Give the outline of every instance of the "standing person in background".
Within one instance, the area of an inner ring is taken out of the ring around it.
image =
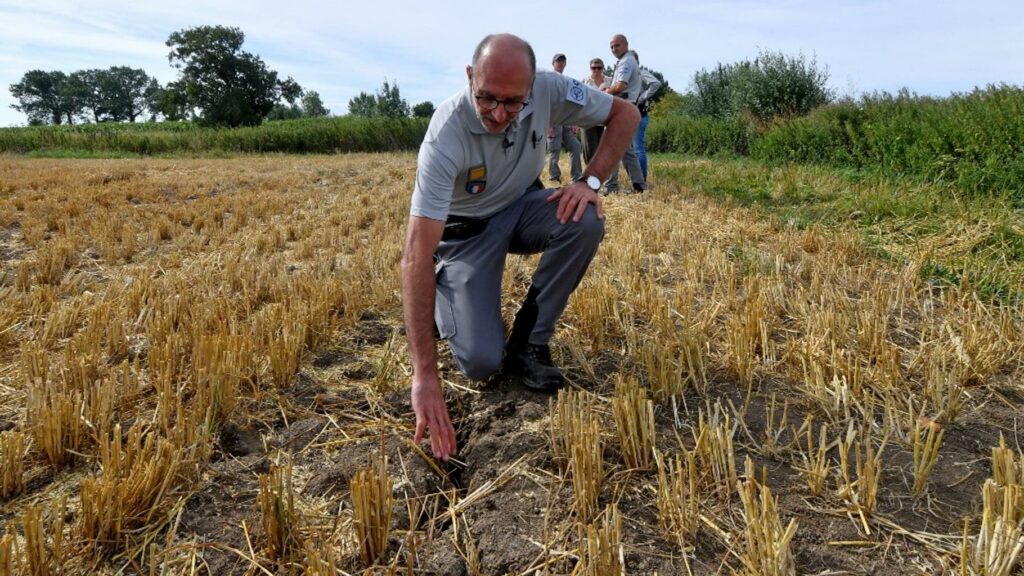
[[[602,91],[611,85],[610,78],[604,74],[605,68],[603,60],[599,58],[593,58],[590,62],[590,75],[583,80],[583,84]],[[599,144],[604,130],[604,126],[594,126],[583,131],[582,145],[584,162],[589,164]]]
[[[633,145],[646,183],[648,179],[648,164],[645,141],[646,131],[649,121],[650,98],[661,88],[662,84],[655,75],[646,68],[640,67],[641,81],[641,91],[637,101],[637,106],[641,114],[641,122],[634,137]],[[630,50],[633,56],[639,65],[639,58],[636,51]]]
[[[639,65],[629,49],[628,41],[624,35],[618,33],[610,40],[610,48],[612,53],[618,60],[615,67],[611,85],[603,91],[636,105],[642,86]],[[634,192],[643,192],[646,188],[646,183],[636,153],[632,140],[623,158],[623,164],[632,182],[632,188]],[[618,171],[615,170],[608,182],[606,188],[609,193],[618,192]]]
[[[582,175],[581,154],[581,145],[574,133],[575,128],[568,126],[556,126],[548,128],[548,147],[549,157],[548,166],[550,179],[557,183],[561,184],[561,172],[558,162],[563,145],[567,149],[570,159],[570,168],[572,181],[578,181]],[[558,53],[552,58],[552,69],[562,75],[567,63],[565,54]]]

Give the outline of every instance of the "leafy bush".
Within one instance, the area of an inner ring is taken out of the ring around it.
[[[693,92],[697,100],[695,110],[698,115],[719,118],[733,118],[747,113],[762,122],[778,117],[790,117],[804,115],[833,100],[833,92],[827,88],[828,74],[827,68],[821,69],[814,58],[808,60],[801,54],[797,56],[788,56],[780,52],[762,51],[754,60],[725,65],[720,64],[713,70],[701,70],[694,75]]]
[[[970,193],[1005,193],[1024,201],[1024,89],[1003,84],[945,98],[921,97],[904,90],[894,94],[880,93],[866,96],[856,103],[848,101],[822,108],[809,116],[778,123],[752,143],[751,154],[754,158],[775,162],[809,162],[861,168],[874,168],[890,175],[914,175],[928,180],[949,182]]]
[[[703,118],[676,116],[654,117],[648,129],[648,150],[654,152],[674,152],[703,155],[748,154],[756,159],[773,163],[799,162],[874,170],[889,176],[908,176],[955,185],[966,193],[1007,195],[1019,203],[1024,203],[1024,88],[1001,84],[946,98],[922,97],[905,90],[894,94],[878,93],[821,107],[803,118],[777,118],[761,124],[755,120]]]

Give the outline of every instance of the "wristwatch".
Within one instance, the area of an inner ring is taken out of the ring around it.
[[[600,190],[602,182],[599,178],[593,175],[590,175],[585,178],[581,179],[589,188],[596,192]]]

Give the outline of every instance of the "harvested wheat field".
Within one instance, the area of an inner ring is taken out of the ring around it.
[[[1024,400],[1022,309],[921,280],[921,259],[882,260],[843,229],[797,228],[737,205],[712,200],[680,182],[660,181],[651,194],[608,197],[608,235],[555,336],[554,350],[572,385],[556,397],[541,396],[503,379],[474,384],[456,372],[442,346],[446,388],[460,443],[459,461],[440,464],[413,443],[409,361],[401,321],[398,270],[416,158],[407,154],[209,159],[85,160],[0,159],[0,574],[745,574],[930,574],[1021,575],[1024,463],[1017,426]],[[524,294],[536,260],[510,257],[506,280],[506,320]]]

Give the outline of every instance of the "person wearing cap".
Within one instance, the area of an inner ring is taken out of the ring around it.
[[[561,150],[564,146],[569,153],[570,161],[570,174],[573,181],[578,180],[582,174],[581,155],[581,145],[574,133],[574,129],[569,126],[556,126],[549,127],[548,134],[548,151],[549,155],[548,164],[549,178],[556,183],[561,183],[561,170],[558,164]],[[567,62],[565,54],[556,53],[552,60],[552,68],[561,75],[564,71]]]
[[[610,77],[605,75],[605,66],[602,58],[594,58],[589,61],[590,75],[583,80],[583,84],[601,90],[611,85]],[[585,163],[589,164],[600,142],[604,130],[603,126],[596,126],[584,129],[581,141],[583,157]]]
[[[522,39],[509,33],[486,36],[475,49],[464,89],[437,106],[419,151],[404,252],[401,263],[403,312],[413,369],[411,399],[416,418],[414,441],[419,442],[428,431],[433,456],[444,459],[456,453],[456,439],[438,374],[435,333],[448,340],[456,365],[472,380],[485,380],[501,369],[532,389],[552,391],[564,386],[563,376],[551,359],[549,342],[570,295],[583,277],[603,237],[605,228],[602,199],[596,192],[620,160],[639,122],[639,112],[625,101],[587,87],[578,81],[550,71],[537,71],[533,49]],[[539,182],[545,158],[545,130],[552,125],[606,126],[603,140],[580,180],[556,189],[545,189]],[[508,254],[542,253],[525,299],[516,315],[507,342],[501,311],[501,287],[505,260]]]
[[[639,66],[634,56],[630,53],[628,41],[624,35],[616,34],[610,41],[611,52],[617,59],[611,85],[604,91],[636,105],[642,86]],[[630,145],[623,157],[623,165],[632,183],[633,192],[642,192],[646,190],[646,182],[636,154],[636,151],[631,139]],[[609,194],[618,191],[618,170],[611,175],[606,187]]]

